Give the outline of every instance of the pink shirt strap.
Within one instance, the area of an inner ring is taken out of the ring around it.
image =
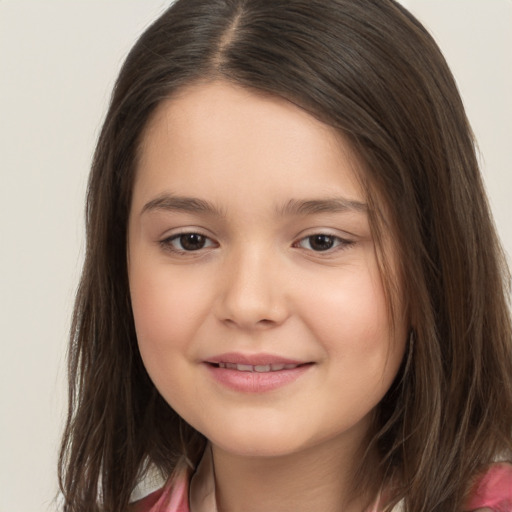
[[[467,503],[464,510],[469,511],[473,511],[482,508],[487,508],[495,512],[512,512],[512,464],[506,463],[499,463],[491,466],[489,470],[478,480],[471,491],[470,498]]]
[[[184,471],[161,489],[154,492],[133,504],[130,509],[130,512],[190,512],[189,507],[188,493],[189,485],[188,481],[189,477],[188,472]]]

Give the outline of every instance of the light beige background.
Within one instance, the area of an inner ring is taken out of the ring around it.
[[[138,35],[170,2],[161,0],[0,0],[0,333],[0,512],[33,512],[57,510],[52,500],[57,490],[55,473],[56,455],[65,408],[65,356],[69,318],[83,254],[83,210],[86,179],[92,152],[113,82],[123,58]],[[481,148],[483,170],[498,228],[508,254],[512,254],[512,94],[512,0],[402,0],[436,36],[456,76]]]

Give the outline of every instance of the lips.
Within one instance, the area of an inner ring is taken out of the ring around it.
[[[295,381],[307,372],[313,366],[312,362],[296,360],[269,354],[259,354],[251,355],[235,353],[230,353],[208,358],[205,362],[210,375],[217,382],[223,386],[238,392],[259,393],[275,390]]]

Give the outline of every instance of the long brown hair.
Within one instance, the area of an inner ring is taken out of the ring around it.
[[[512,332],[508,299],[509,276],[494,228],[478,168],[473,138],[455,82],[436,44],[419,22],[393,0],[178,0],[140,37],[121,70],[96,150],[88,187],[86,257],[75,306],[69,357],[69,415],[62,443],[59,472],[65,512],[125,511],[134,485],[151,463],[168,476],[184,455],[196,461],[204,445],[204,437],[184,422],[160,396],[147,375],[139,355],[129,297],[126,260],[126,234],[132,187],[142,134],[156,108],[178,89],[195,81],[219,78],[287,99],[333,127],[347,137],[363,162],[372,226],[378,246],[384,229],[391,231],[399,255],[402,287],[413,336],[403,367],[377,411],[369,446],[380,455],[381,467],[371,472],[362,460],[357,482],[378,478],[377,486],[393,481],[394,503],[403,497],[406,512],[460,511],[471,479],[495,457],[512,449]],[[383,275],[391,298],[393,282]],[[387,265],[381,250],[383,272]]]

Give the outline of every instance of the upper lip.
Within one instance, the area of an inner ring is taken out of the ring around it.
[[[257,366],[262,365],[277,365],[279,364],[288,365],[292,364],[297,365],[305,364],[309,361],[303,361],[265,353],[255,354],[229,353],[222,354],[210,357],[204,361],[213,364],[226,363]]]

